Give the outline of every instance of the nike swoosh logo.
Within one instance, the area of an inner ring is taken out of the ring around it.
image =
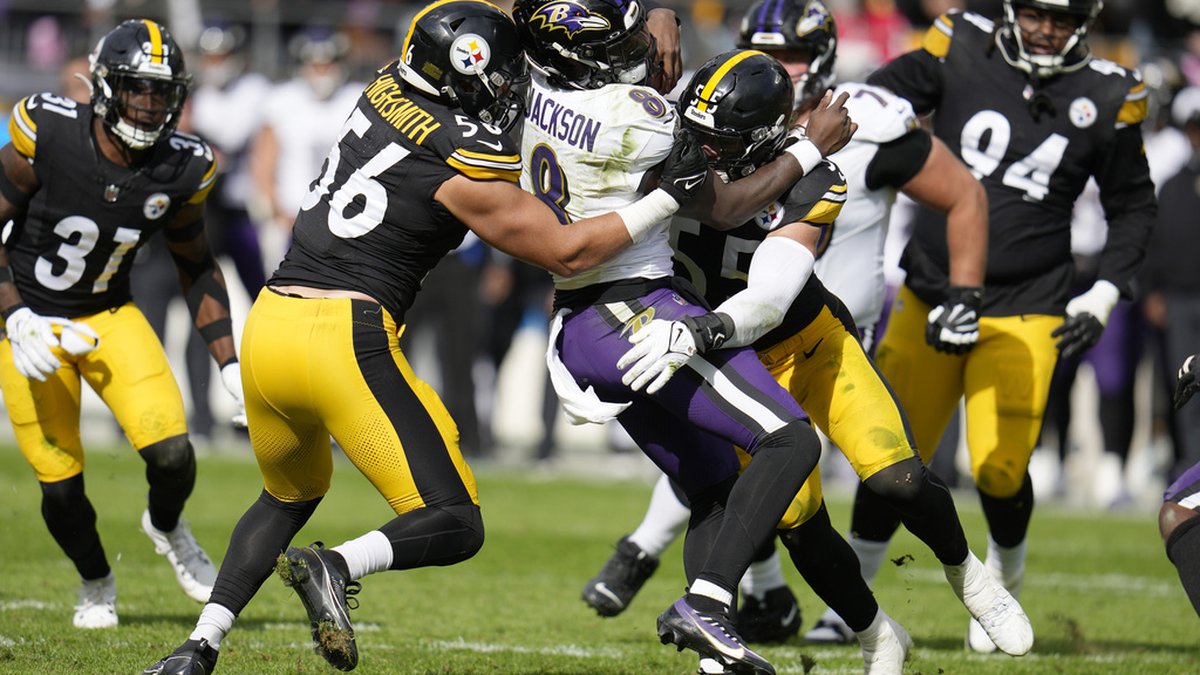
[[[799,610],[797,605],[793,605],[789,611],[780,621],[781,626],[786,627],[794,620],[797,615]]]
[[[501,142],[497,141],[486,141],[481,139],[477,139],[479,143],[487,147],[491,148],[497,152],[503,152],[503,146]]]
[[[705,176],[701,175],[689,179],[685,179],[681,181],[682,186],[685,191],[689,191],[703,182]]]
[[[807,359],[811,358],[823,341],[823,337],[816,342],[810,350],[806,350],[802,351],[804,358]]]
[[[614,602],[617,606],[621,607],[625,606],[619,597],[608,588],[605,582],[600,582],[595,584],[594,589]]]

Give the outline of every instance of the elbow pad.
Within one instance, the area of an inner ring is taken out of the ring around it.
[[[756,340],[780,325],[787,311],[810,277],[815,263],[814,255],[806,246],[790,238],[776,236],[766,238],[755,251],[751,261],[746,288],[728,299],[714,310],[728,316],[734,324],[734,334],[726,343],[726,347],[738,347],[753,344]]]

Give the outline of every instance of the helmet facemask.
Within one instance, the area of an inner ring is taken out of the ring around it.
[[[478,70],[477,78],[460,81],[454,89],[443,87],[441,94],[456,103],[466,112],[476,117],[481,121],[507,131],[522,118],[530,80],[526,62],[522,59],[517,59],[512,70],[506,69]]]
[[[1071,72],[1083,67],[1090,60],[1091,50],[1086,40],[1091,24],[1103,6],[1103,2],[1094,2],[1087,11],[1073,11],[1044,6],[1040,3],[1018,0],[1005,0],[1003,17],[1004,27],[997,41],[1002,56],[1010,65],[1040,79],[1045,79],[1064,72]],[[1057,53],[1039,54],[1031,52],[1026,44],[1018,16],[1020,7],[1029,7],[1072,19],[1078,24]],[[1009,53],[1009,40],[1016,53]]]
[[[710,164],[715,170],[725,173],[731,181],[750,175],[760,167],[774,159],[779,153],[786,138],[786,117],[781,116],[777,122],[770,126],[761,126],[741,132],[730,129],[717,129],[707,128],[694,124],[688,124],[688,129],[702,146],[716,153],[715,157],[710,157]]]
[[[93,68],[95,108],[107,127],[131,150],[145,150],[176,128],[188,91],[188,82],[181,78],[160,78],[127,71],[111,71],[98,63]]]

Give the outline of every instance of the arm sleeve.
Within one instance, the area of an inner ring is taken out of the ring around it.
[[[727,347],[740,347],[750,345],[781,324],[788,310],[811,276],[815,261],[813,254],[807,247],[793,239],[782,236],[766,237],[754,252],[748,273],[747,287],[724,301],[713,312],[726,314],[733,322],[735,332],[723,346]]]
[[[898,139],[881,145],[866,169],[865,180],[868,189],[875,190],[887,187],[899,189],[920,172],[930,154],[932,147],[932,140],[929,134],[922,130],[915,130]]]
[[[1107,242],[1102,252],[1098,277],[1113,282],[1125,297],[1132,296],[1132,282],[1143,260],[1151,233],[1157,218],[1157,204],[1153,183],[1150,177],[1140,125],[1133,125],[1117,130],[1108,153],[1095,175],[1101,191],[1101,200],[1109,226]]]

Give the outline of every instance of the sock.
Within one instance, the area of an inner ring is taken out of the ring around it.
[[[973,553],[969,552],[967,558],[963,563],[956,565],[944,565],[943,567],[946,578],[957,596],[962,599],[965,587],[972,583],[977,574],[990,573]]]
[[[871,622],[866,628],[860,631],[854,631],[862,644],[868,644],[876,642],[879,638],[882,631],[887,624],[887,616],[882,609],[878,609]]]
[[[658,558],[682,533],[687,526],[691,510],[677,498],[668,478],[664,473],[655,484],[647,510],[643,520],[635,531],[628,537],[631,542],[653,557]]]
[[[860,538],[851,533],[848,538],[848,542],[853,549],[859,560],[861,568],[861,575],[868,585],[872,586],[885,558],[890,541],[874,541]]]
[[[204,606],[195,628],[188,639],[206,639],[214,649],[219,650],[220,642],[231,630],[236,616],[226,607],[210,602]]]
[[[770,556],[764,560],[753,562],[740,582],[740,588],[743,594],[761,599],[767,592],[773,589],[786,586],[778,553],[773,550]]]
[[[686,597],[688,603],[698,611],[708,613],[727,612],[734,598],[732,590],[724,588],[717,584],[707,580],[700,578],[691,584]]]
[[[393,550],[391,542],[385,534],[378,530],[374,530],[355,539],[349,540],[330,549],[342,555],[345,560],[351,579],[357,580],[369,574],[384,571],[391,567],[393,556]]]
[[[1025,540],[1013,547],[1004,547],[997,544],[989,535],[986,566],[1016,598],[1019,594],[1023,583],[1025,569],[1026,547]]]
[[[1176,567],[1182,584],[1197,613],[1200,614],[1200,518],[1192,517],[1178,524],[1168,537],[1166,547],[1168,558]]]

